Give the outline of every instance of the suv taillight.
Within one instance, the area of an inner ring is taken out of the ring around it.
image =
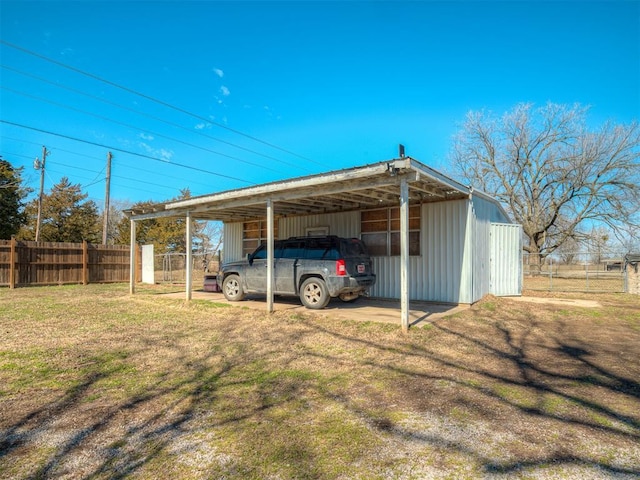
[[[346,264],[344,259],[340,259],[336,261],[336,274],[339,276],[345,276],[347,273],[346,268]]]

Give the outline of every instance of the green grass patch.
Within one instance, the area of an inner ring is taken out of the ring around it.
[[[486,310],[490,312],[495,312],[497,308],[497,304],[495,302],[487,301],[481,304],[482,309]]]

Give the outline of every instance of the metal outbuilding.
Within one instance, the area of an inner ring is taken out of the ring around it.
[[[384,162],[217,193],[125,211],[131,221],[131,245],[135,245],[136,221],[161,217],[183,217],[187,219],[187,279],[186,298],[191,299],[191,220],[215,220],[224,222],[224,261],[240,260],[261,241],[268,244],[268,263],[273,264],[273,239],[314,234],[324,234],[362,238],[370,248],[378,281],[369,294],[374,297],[401,299],[401,323],[404,329],[408,328],[409,301],[414,300],[448,303],[474,303],[487,294],[505,296],[521,294],[522,265],[521,226],[513,223],[499,202],[490,196],[458,182],[410,157],[404,157]],[[272,268],[268,268],[267,311],[273,311]],[[135,286],[132,270],[130,289],[133,294]]]

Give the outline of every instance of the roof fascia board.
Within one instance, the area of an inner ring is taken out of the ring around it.
[[[513,221],[506,211],[501,203],[494,197],[480,190],[476,190],[470,187],[467,187],[451,179],[423,164],[411,158],[408,159],[411,161],[411,166],[417,169],[422,173],[461,192],[469,195],[470,196],[477,196],[496,205],[505,217]]]
[[[384,173],[388,171],[387,162],[381,163],[351,170],[334,172],[307,177],[244,188],[200,197],[196,198],[167,203],[166,208],[171,209],[229,200],[244,197],[249,197],[264,196],[265,199],[275,192],[288,191],[294,190],[306,187],[315,188],[324,186],[328,183],[341,182],[366,178],[379,174]]]
[[[409,167],[423,175],[454,190],[465,194],[469,194],[471,189],[468,187],[461,184],[423,164],[414,159],[409,157],[407,160],[409,164]]]
[[[181,211],[174,211],[165,210],[161,211],[158,211],[146,213],[136,214],[132,212],[128,212],[127,216],[132,220],[136,221],[168,217],[175,217],[183,215],[186,215],[187,210]]]
[[[309,198],[314,193],[325,195],[355,191],[380,186],[399,184],[401,176],[386,176],[371,179],[370,176],[358,176],[354,178],[343,178],[337,179],[327,178],[321,183],[299,185],[281,190],[274,190],[273,188],[256,190],[252,189],[236,191],[207,197],[202,197],[193,201],[186,200],[167,204],[165,209],[169,210],[206,205],[214,206],[218,205],[231,208],[239,206],[254,205],[258,203],[265,202],[268,198],[275,202],[293,200],[300,198]],[[415,173],[409,175],[408,181],[415,181]],[[349,180],[356,180],[353,184]],[[235,195],[227,195],[232,193]]]

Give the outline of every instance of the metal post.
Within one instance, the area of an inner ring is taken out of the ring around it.
[[[190,212],[187,212],[186,215],[186,299],[187,301],[191,300],[192,296],[192,272],[193,268],[192,261],[192,221]]]
[[[585,266],[586,284],[586,290],[588,293],[589,289],[589,274],[588,261],[588,257],[585,257]]]
[[[267,202],[267,312],[271,314],[274,310],[273,286],[274,268],[274,220],[272,199],[268,199]]]
[[[401,323],[403,332],[408,332],[409,324],[409,291],[408,280],[409,258],[409,209],[408,202],[409,192],[408,183],[406,178],[402,178],[400,185],[400,272],[401,294]]]
[[[136,261],[136,223],[132,218],[130,221],[130,293],[132,296],[135,292]]]

